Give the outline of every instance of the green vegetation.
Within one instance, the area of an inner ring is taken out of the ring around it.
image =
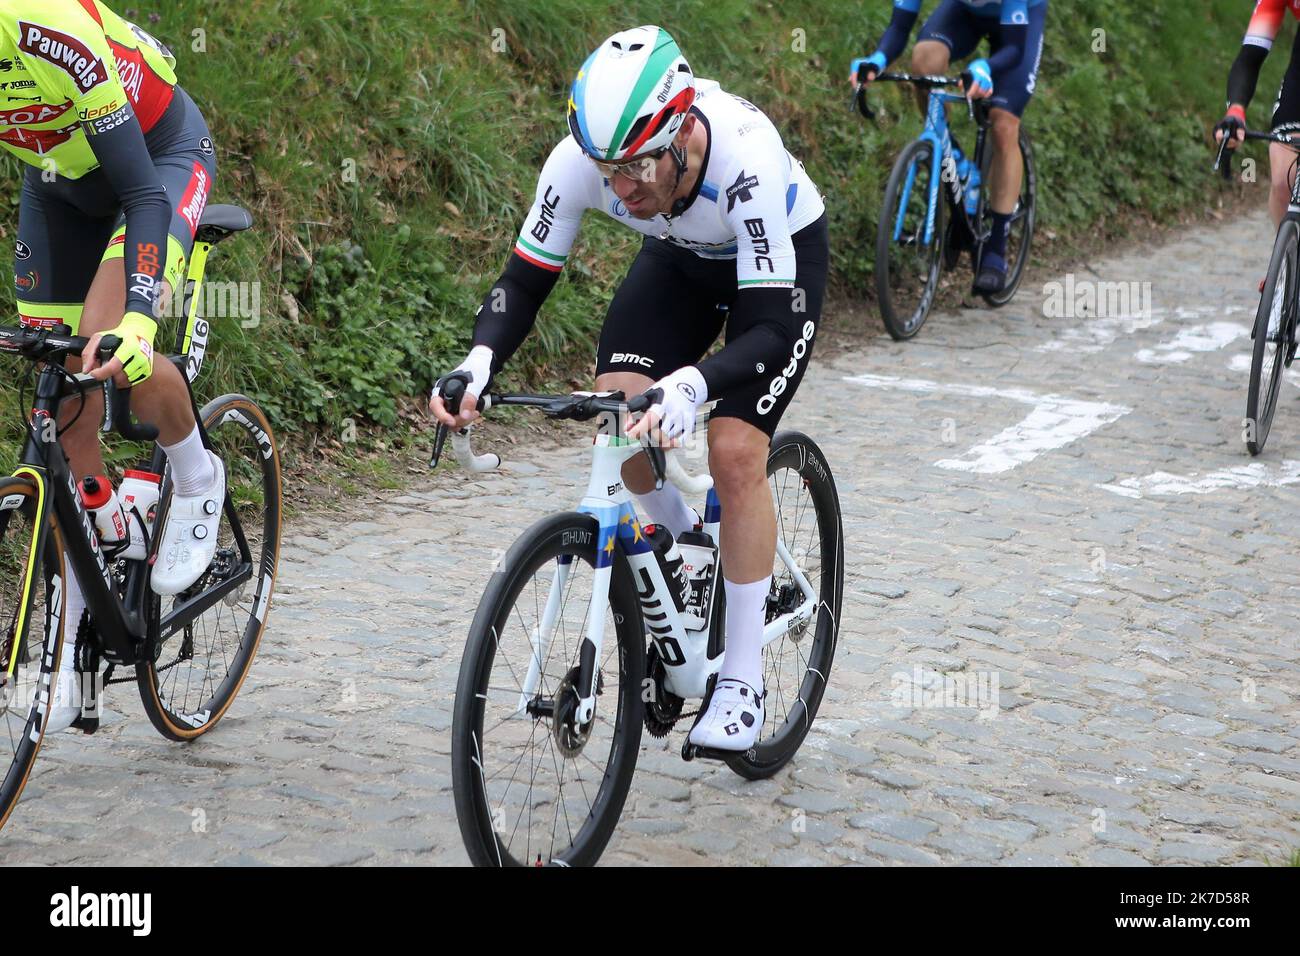
[[[333,454],[373,480],[388,480],[367,450],[408,437],[431,379],[461,358],[475,309],[508,252],[546,154],[564,134],[564,105],[571,74],[603,35],[640,22],[658,22],[673,31],[698,73],[753,101],[770,114],[827,198],[831,213],[836,289],[847,296],[867,295],[872,235],[883,183],[898,148],[918,130],[918,118],[904,90],[881,90],[882,121],[873,127],[849,111],[849,58],[868,52],[891,14],[887,0],[656,0],[241,0],[122,0],[117,8],[174,47],[182,80],[213,126],[221,163],[214,200],[241,202],[254,212],[259,228],[218,250],[209,273],[217,281],[260,281],[263,316],[255,328],[218,320],[201,390],[208,396],[235,389],[257,397],[290,447],[290,466]],[[1106,238],[1125,224],[1203,209],[1214,190],[1206,132],[1221,112],[1227,69],[1239,46],[1248,12],[1238,0],[1132,2],[1128,0],[1052,0],[1037,98],[1027,119],[1042,176],[1041,223],[1045,236]],[[605,304],[636,248],[636,237],[593,213],[535,333],[507,376],[516,384],[585,380]],[[1262,126],[1291,43],[1283,38],[1268,65],[1250,119]],[[11,240],[17,224],[18,166],[6,159],[2,171],[11,210],[0,225]],[[0,393],[5,445],[17,434],[15,393],[9,384]]]

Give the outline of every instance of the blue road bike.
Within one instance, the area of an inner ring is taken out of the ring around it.
[[[887,183],[877,235],[875,277],[877,296],[885,328],[896,341],[914,337],[925,321],[941,288],[942,272],[957,267],[963,252],[970,251],[974,274],[978,274],[983,248],[991,233],[992,219],[988,188],[992,155],[988,100],[970,101],[944,88],[961,86],[957,78],[883,73],[874,82],[905,82],[929,91],[926,123],[921,135],[900,153]],[[1001,307],[1015,295],[1028,259],[1035,223],[1037,176],[1028,136],[1021,130],[1019,143],[1024,165],[1024,175],[1007,245],[1008,276],[1004,290],[993,295],[978,293],[990,306]],[[959,165],[945,107],[950,102],[965,103],[976,126],[975,148],[968,164]],[[876,117],[866,101],[866,86],[859,86],[856,99],[860,111],[868,120]]]

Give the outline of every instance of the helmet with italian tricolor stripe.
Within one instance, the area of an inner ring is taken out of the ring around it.
[[[569,130],[585,153],[597,161],[610,162],[643,155],[669,146],[695,99],[695,78],[673,37],[660,27],[648,25],[616,33],[603,42],[584,63],[572,85],[568,108]]]

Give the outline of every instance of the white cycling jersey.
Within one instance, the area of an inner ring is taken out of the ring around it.
[[[797,269],[791,236],[823,216],[824,202],[801,164],[787,151],[773,123],[752,104],[721,89],[715,81],[699,80],[692,112],[704,123],[710,137],[703,168],[689,206],[681,215],[643,220],[631,216],[604,177],[570,135],[555,147],[542,170],[534,202],[516,243],[515,253],[532,264],[558,273],[567,259],[586,209],[597,209],[644,235],[661,238],[708,259],[736,259],[739,288],[793,286]]]

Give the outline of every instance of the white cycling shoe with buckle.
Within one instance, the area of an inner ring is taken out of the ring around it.
[[[762,695],[740,680],[726,679],[718,682],[713,692],[706,712],[692,729],[689,736],[690,743],[711,749],[744,751],[754,745],[763,726],[764,714]]]
[[[156,594],[166,596],[178,594],[194,584],[211,564],[217,549],[217,535],[226,492],[226,477],[224,465],[220,458],[209,451],[216,474],[213,485],[206,491],[194,496],[173,495],[151,577],[151,587]]]

